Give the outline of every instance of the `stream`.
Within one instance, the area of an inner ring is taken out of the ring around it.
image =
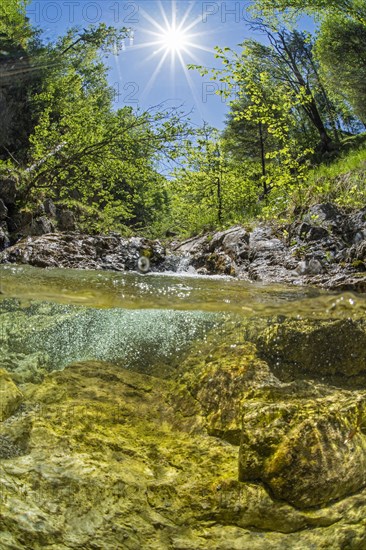
[[[366,295],[320,291],[316,288],[249,283],[222,276],[201,276],[175,273],[149,274],[38,268],[27,266],[0,266],[0,475],[0,549],[155,549],[336,548],[366,548]]]

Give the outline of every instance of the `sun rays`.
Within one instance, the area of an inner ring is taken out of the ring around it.
[[[133,48],[147,50],[147,55],[145,62],[156,60],[156,66],[142,93],[146,96],[151,89],[160,73],[164,73],[165,79],[168,68],[166,64],[170,64],[170,77],[174,83],[176,71],[183,72],[193,94],[195,94],[190,74],[187,69],[187,63],[200,63],[200,59],[197,54],[200,50],[213,53],[211,48],[206,47],[202,44],[203,32],[194,32],[198,24],[202,22],[202,14],[192,17],[193,2],[191,2],[186,11],[178,18],[177,11],[177,4],[175,0],[171,4],[171,14],[166,12],[161,2],[159,2],[159,11],[154,17],[143,8],[140,13],[149,26],[138,30],[139,41]],[[148,38],[142,41],[143,36]]]

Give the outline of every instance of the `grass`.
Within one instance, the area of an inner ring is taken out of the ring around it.
[[[295,201],[303,206],[305,205],[309,206],[316,203],[323,202],[334,202],[340,206],[358,208],[366,205],[366,134],[361,135],[348,138],[342,143],[342,147],[340,155],[334,160],[325,162],[310,171],[307,179],[307,183],[302,188],[300,192],[296,193]]]

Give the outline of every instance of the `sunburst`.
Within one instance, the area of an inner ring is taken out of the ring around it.
[[[170,63],[171,78],[174,80],[177,69],[182,70],[188,83],[192,93],[197,101],[196,95],[190,75],[187,69],[187,64],[191,62],[200,64],[200,59],[197,55],[198,51],[202,51],[214,53],[213,49],[207,47],[202,44],[202,38],[206,33],[198,32],[194,32],[198,24],[202,22],[202,15],[192,18],[191,14],[194,3],[190,3],[187,9],[178,22],[177,17],[177,7],[176,0],[171,1],[171,15],[167,14],[161,2],[159,2],[159,16],[153,17],[143,9],[140,13],[150,25],[149,29],[144,28],[140,30],[138,34],[144,34],[151,37],[150,41],[143,42],[134,46],[137,49],[143,48],[148,49],[150,53],[145,61],[151,61],[151,59],[159,59],[153,72],[143,92],[145,96],[153,85],[166,63]]]

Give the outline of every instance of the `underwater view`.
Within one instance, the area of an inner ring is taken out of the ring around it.
[[[0,549],[151,549],[162,550],[274,548],[303,549],[362,549],[366,547],[366,296],[246,282],[226,277],[102,272],[13,266],[0,267],[0,415]]]

